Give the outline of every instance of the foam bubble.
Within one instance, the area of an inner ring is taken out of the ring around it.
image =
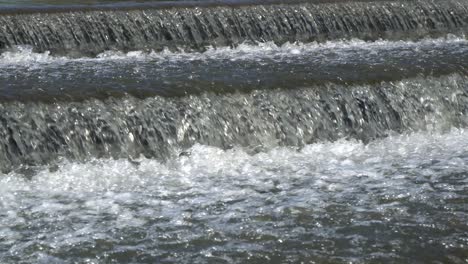
[[[256,45],[246,44],[242,44],[233,48],[227,47],[207,47],[205,52],[188,52],[181,50],[175,52],[166,49],[160,52],[150,51],[132,51],[127,53],[120,51],[107,51],[97,55],[95,58],[75,58],[60,56],[52,56],[49,52],[39,53],[35,53],[31,47],[27,46],[18,46],[0,55],[0,65],[7,66],[21,65],[22,66],[33,66],[37,64],[43,65],[72,62],[97,62],[120,61],[158,61],[191,60],[221,59],[238,60],[249,60],[261,58],[273,58],[280,59],[290,56],[302,56],[313,53],[318,54],[325,51],[332,51],[337,54],[345,54],[352,50],[367,50],[374,53],[379,51],[379,49],[417,49],[421,47],[434,46],[442,46],[452,44],[468,44],[468,40],[463,36],[458,37],[453,35],[448,35],[447,37],[435,39],[423,39],[419,41],[397,41],[381,40],[370,42],[358,39],[334,41],[329,41],[322,43],[313,42],[311,43],[286,43],[282,45],[277,45],[272,42],[260,42]]]
[[[468,134],[463,130],[454,129],[449,134],[425,133],[418,133],[406,135],[395,135],[366,144],[359,141],[341,139],[336,142],[326,142],[309,145],[299,150],[287,147],[278,147],[268,152],[250,155],[240,148],[225,150],[208,146],[196,145],[189,150],[190,155],[181,157],[166,163],[144,158],[136,161],[122,160],[92,160],[84,164],[64,161],[56,171],[41,170],[29,181],[14,172],[3,176],[0,181],[1,190],[3,194],[21,191],[70,192],[88,192],[141,191],[153,186],[165,191],[204,186],[199,190],[222,187],[214,184],[222,182],[228,192],[230,183],[244,180],[254,185],[258,184],[256,177],[272,179],[286,176],[291,178],[316,175],[320,179],[331,180],[335,178],[340,181],[347,177],[358,177],[363,173],[385,180],[385,176],[378,173],[381,168],[398,164],[406,168],[415,168],[432,159],[438,159],[446,165],[466,167],[466,152],[468,148]]]
[[[97,259],[117,258],[124,254],[144,259],[149,257],[160,258],[171,256],[176,259],[192,256],[195,249],[207,256],[233,256],[247,251],[259,256],[273,257],[269,254],[271,247],[286,250],[290,247],[314,248],[314,253],[324,257],[332,257],[339,253],[351,261],[356,254],[365,256],[369,248],[385,259],[394,259],[394,252],[411,240],[433,241],[430,246],[459,254],[465,250],[466,242],[461,234],[454,231],[466,229],[466,207],[463,203],[468,182],[465,176],[468,169],[468,131],[455,129],[446,134],[420,133],[392,136],[366,144],[356,141],[342,140],[309,145],[300,150],[282,147],[251,156],[241,149],[224,150],[199,144],[191,148],[191,154],[163,163],[146,159],[131,162],[127,160],[95,160],[83,164],[63,162],[56,171],[43,170],[29,180],[16,173],[0,176],[0,249],[5,250],[9,259],[27,256],[32,263],[39,258],[35,252],[64,260],[82,260],[90,252],[99,252]],[[344,246],[335,249],[336,242]]]

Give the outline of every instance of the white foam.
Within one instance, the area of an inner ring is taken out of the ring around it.
[[[262,235],[279,242],[303,237],[307,228],[317,239],[342,239],[342,231],[348,229],[352,234],[366,236],[375,232],[375,224],[403,223],[405,227],[418,226],[416,235],[420,236],[421,225],[434,226],[447,231],[440,221],[455,217],[457,202],[466,196],[460,195],[468,184],[468,179],[460,180],[456,173],[468,171],[468,130],[453,130],[445,134],[419,133],[407,135],[397,135],[374,141],[366,145],[360,142],[343,140],[309,145],[299,151],[285,147],[279,147],[268,152],[249,155],[241,149],[224,150],[198,145],[190,149],[191,155],[177,158],[164,164],[154,160],[140,159],[140,166],[125,160],[96,160],[83,164],[63,162],[57,171],[51,172],[45,169],[29,180],[15,173],[0,176],[0,240],[11,256],[22,255],[31,247],[41,249],[44,245],[51,252],[94,247],[96,241],[127,245],[141,244],[140,234],[146,234],[146,238],[161,244],[172,245],[187,244],[200,238],[226,242],[230,250],[237,250],[228,242],[241,236],[249,236],[244,240],[251,241]],[[450,236],[444,236],[440,242],[452,242],[452,248],[463,248],[463,242],[457,242]],[[261,251],[263,243],[248,243],[241,239],[239,247],[255,245]],[[461,227],[463,216],[461,210],[454,223]],[[415,212],[414,206],[425,208]]]
[[[238,195],[244,190],[230,187],[241,182],[260,188],[270,186],[273,180],[283,180],[287,182],[297,178],[309,177],[321,188],[324,183],[337,182],[331,187],[334,191],[342,190],[351,179],[363,175],[387,182],[391,185],[393,181],[398,181],[398,177],[390,178],[382,174],[382,170],[394,168],[416,168],[432,160],[438,160],[442,166],[460,167],[468,170],[468,131],[455,129],[446,134],[418,133],[407,135],[398,135],[374,141],[367,145],[357,141],[343,139],[336,142],[320,143],[309,145],[299,151],[286,147],[279,147],[265,153],[250,155],[241,149],[223,150],[213,147],[198,145],[191,148],[189,157],[181,157],[165,163],[148,159],[139,159],[139,166],[126,160],[94,160],[84,164],[69,162],[63,162],[57,171],[42,170],[30,181],[13,172],[0,178],[0,198],[19,191],[60,193],[77,192],[85,192],[112,193],[113,199],[130,200],[132,195],[125,192],[145,191],[153,191],[162,193],[183,192],[190,189],[196,192],[212,192],[222,196]],[[113,192],[126,193],[122,199],[114,195]]]
[[[73,58],[61,56],[52,56],[49,51],[42,53],[35,53],[31,47],[25,46],[19,46],[5,52],[0,55],[0,65],[4,67],[19,66],[34,67],[38,65],[44,66],[48,64],[60,64],[72,62],[79,63],[85,63],[90,62],[97,63],[101,62],[124,61],[130,62],[139,61],[157,61],[192,60],[220,59],[239,60],[249,60],[263,58],[273,58],[280,59],[290,56],[304,56],[312,53],[318,56],[324,52],[332,52],[341,55],[353,50],[364,51],[375,53],[383,49],[412,49],[416,50],[421,47],[433,47],[457,44],[468,44],[468,40],[464,36],[458,37],[449,34],[447,37],[434,39],[423,39],[419,41],[397,41],[381,40],[370,42],[357,39],[348,40],[332,41],[321,43],[314,42],[310,43],[288,43],[279,46],[272,42],[258,43],[256,45],[246,44],[242,44],[234,48],[226,47],[207,47],[205,52],[186,52],[182,50],[175,52],[166,49],[160,52],[133,51],[126,53],[119,51],[107,51],[100,54],[93,58]]]

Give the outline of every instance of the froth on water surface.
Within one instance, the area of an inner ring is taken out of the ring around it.
[[[318,85],[325,83],[358,84],[378,83],[384,81],[393,81],[420,76],[439,76],[456,73],[466,74],[468,67],[468,42],[464,36],[447,35],[443,38],[414,41],[392,41],[382,40],[371,42],[356,39],[318,43],[286,43],[279,46],[272,42],[260,43],[256,45],[242,44],[235,48],[223,47],[210,47],[204,52],[163,51],[159,52],[135,51],[131,52],[109,51],[101,53],[95,58],[72,58],[65,56],[54,56],[48,52],[40,53],[34,52],[31,46],[17,46],[0,55],[0,100],[14,101],[73,101],[129,94],[141,98],[158,95],[169,97],[203,93],[208,91],[220,93],[242,91],[281,89],[293,89]]]
[[[227,148],[241,146],[254,152],[277,146],[301,146],[314,142],[344,138],[356,138],[365,142],[388,135],[389,131],[403,132],[408,131],[443,131],[451,127],[465,127],[468,123],[467,115],[468,109],[468,81],[466,75],[455,74],[439,77],[418,77],[392,82],[352,85],[327,83],[296,89],[259,90],[246,93],[229,93],[225,94],[209,93],[179,97],[163,97],[159,96],[142,99],[131,97],[86,100],[82,102],[2,102],[0,106],[3,115],[0,120],[0,167],[3,172],[19,168],[52,163],[60,157],[85,161],[92,157],[134,158],[140,155],[164,160],[196,144],[201,144]]]
[[[199,51],[204,50],[207,46],[234,47],[246,42],[251,44],[271,41],[277,44],[298,41],[306,42],[356,38],[377,40],[382,38],[392,40],[414,40],[429,36],[441,36],[448,33],[465,34],[468,26],[468,5],[466,1],[456,0],[434,1],[434,0],[421,1],[332,1],[332,3],[317,3],[311,2],[271,5],[212,6],[157,9],[146,8],[131,10],[116,10],[98,11],[80,10],[52,13],[5,14],[0,16],[0,51],[19,45],[29,45],[39,52],[49,51],[54,54],[81,56],[94,56],[108,50],[130,51],[151,49],[160,50],[167,48],[173,50],[181,49]]]
[[[213,262],[237,263],[321,261],[348,262],[427,262],[462,263],[468,259],[468,210],[467,205],[468,131],[455,129],[446,133],[419,133],[395,135],[366,144],[352,140],[342,140],[332,143],[319,143],[306,146],[300,150],[281,146],[266,152],[251,155],[238,148],[227,150],[200,145],[193,146],[186,155],[161,163],[155,160],[141,159],[134,161],[101,159],[86,163],[62,162],[54,171],[42,170],[29,181],[14,172],[0,177],[0,259],[3,263],[16,261],[58,263],[63,262],[156,262],[160,261],[200,263]]]
[[[93,7],[71,6],[37,10],[24,2],[29,11],[1,9],[0,20],[0,263],[414,263],[468,263],[468,43],[465,36],[468,28],[468,2],[463,0],[315,1],[288,4],[210,5],[176,5],[172,2],[163,8],[138,3]]]

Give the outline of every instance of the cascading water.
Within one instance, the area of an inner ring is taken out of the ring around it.
[[[309,4],[258,6],[192,8],[113,11],[74,12],[69,13],[19,14],[0,16],[0,48],[7,48],[17,45],[30,45],[40,52],[49,51],[61,54],[85,54],[94,55],[106,50],[116,49],[125,51],[147,49],[160,50],[164,48],[203,50],[207,45],[220,46],[234,46],[247,42],[252,43],[270,41],[281,44],[290,41],[320,41],[341,38],[359,38],[373,40],[381,38],[397,39],[406,38],[419,38],[423,36],[462,32],[468,24],[468,2],[459,0],[444,0],[446,1],[364,2],[337,3],[324,5]]]
[[[64,6],[11,5],[7,0],[0,2],[0,263],[302,263],[464,263],[468,261],[468,54],[468,2],[459,0],[369,1],[261,1],[106,3]]]
[[[400,131],[466,126],[468,122],[468,78],[456,75],[440,78],[416,78],[390,83],[349,86],[330,84],[291,90],[258,91],[246,94],[233,93],[219,95],[208,93],[198,96],[187,96],[180,98],[169,98],[155,97],[143,100],[131,98],[92,100],[80,103],[60,102],[54,104],[9,102],[0,105],[2,113],[0,131],[2,141],[0,158],[2,169],[7,170],[24,165],[43,165],[58,157],[82,160],[94,157],[133,158],[142,155],[148,158],[166,159],[198,143],[224,149],[236,146],[265,150],[275,146],[302,146],[319,141],[343,138],[355,138],[366,141],[387,135],[389,130]]]

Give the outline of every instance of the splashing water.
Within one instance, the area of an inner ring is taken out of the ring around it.
[[[298,151],[292,148],[281,147],[251,156],[240,149],[223,150],[200,145],[190,148],[190,155],[177,158],[163,164],[154,160],[142,159],[132,162],[125,160],[95,160],[84,164],[64,162],[54,171],[42,170],[29,181],[14,173],[6,175],[0,179],[1,222],[0,235],[0,249],[8,253],[1,262],[8,262],[17,260],[51,262],[87,260],[93,262],[124,261],[144,262],[167,261],[203,263],[209,261],[221,262],[266,261],[291,262],[332,260],[340,262],[359,261],[392,261],[405,262],[417,259],[423,261],[464,261],[466,257],[468,218],[467,198],[468,138],[465,130],[454,130],[445,134],[421,133],[393,136],[366,144],[347,140],[309,145]]]
[[[253,3],[242,5],[227,2],[194,6],[184,3],[84,6],[0,9],[0,263],[420,263],[468,263],[468,42],[465,36],[468,23],[468,2],[459,0],[367,1],[323,1],[285,4]]]

